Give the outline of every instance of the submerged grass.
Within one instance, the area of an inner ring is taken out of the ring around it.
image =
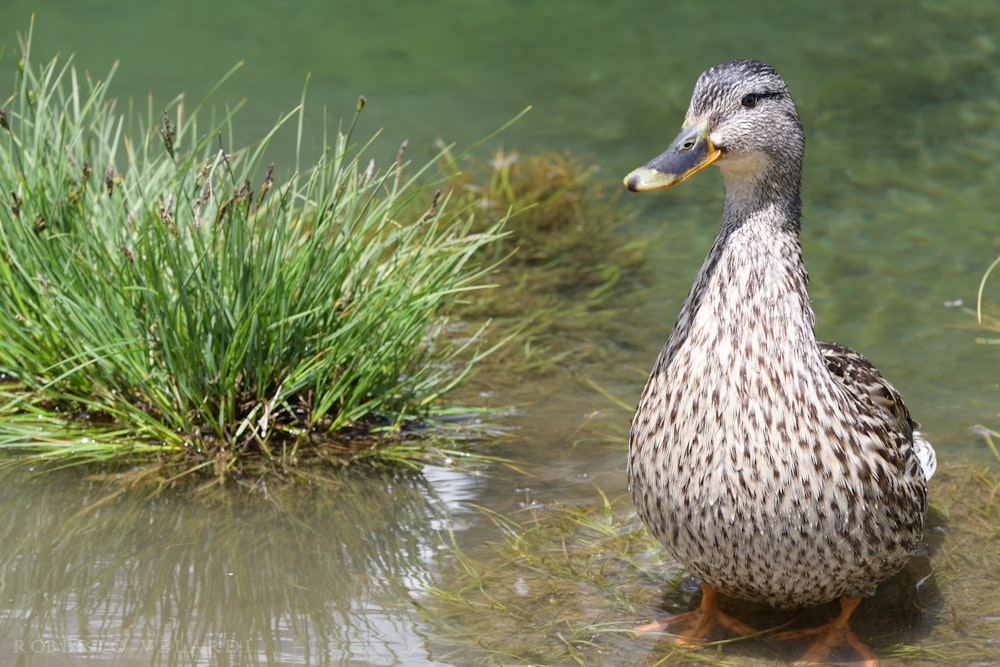
[[[618,207],[619,188],[612,196],[598,177],[598,168],[573,155],[551,152],[529,155],[497,149],[492,158],[485,161],[470,158],[463,163],[443,146],[441,163],[450,185],[487,225],[509,215],[505,237],[481,250],[486,261],[504,260],[492,277],[498,286],[462,310],[468,317],[487,317],[502,330],[517,333],[513,343],[492,358],[518,370],[546,371],[572,355],[576,359],[594,355],[594,328],[618,326],[622,304],[643,283],[647,239],[622,230],[632,219]]]
[[[431,634],[439,638],[430,645],[437,658],[463,664],[630,665],[702,664],[787,665],[786,647],[773,647],[764,637],[714,643],[690,652],[671,643],[632,636],[631,629],[641,623],[684,611],[696,603],[698,586],[640,525],[625,499],[607,499],[602,495],[592,505],[536,507],[517,520],[486,512],[497,526],[499,538],[481,547],[460,547],[452,537],[448,547],[454,564],[426,594],[421,607]],[[994,470],[966,465],[942,466],[932,482],[932,505],[923,549],[900,574],[881,585],[875,597],[864,602],[851,621],[856,632],[882,656],[886,665],[970,664],[996,658],[996,618],[1000,617],[1000,522],[1000,478]],[[836,605],[809,610],[801,616],[729,601],[728,608],[753,627],[763,630],[814,625],[833,617]]]
[[[439,398],[464,380],[481,356],[479,331],[447,319],[450,308],[483,284],[491,266],[481,255],[502,237],[505,215],[479,224],[470,205],[433,189],[442,185],[436,159],[412,168],[400,156],[384,169],[364,157],[368,144],[357,146],[350,128],[319,137],[325,150],[315,163],[305,164],[304,102],[253,147],[232,151],[232,112],[208,125],[178,97],[160,114],[151,105],[144,117],[117,112],[106,81],[82,80],[70,62],[34,64],[30,31],[23,41],[12,93],[0,106],[0,246],[0,449],[30,460],[94,461],[125,452],[148,457],[154,453],[221,477],[241,472],[251,461],[284,468],[306,460],[350,460],[399,441],[406,428],[442,409]],[[264,159],[269,143],[286,124],[296,130],[298,164],[285,180]],[[405,445],[387,458],[420,459],[427,451]]]

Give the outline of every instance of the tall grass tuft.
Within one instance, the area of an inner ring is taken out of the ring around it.
[[[448,194],[428,194],[441,180],[432,161],[411,169],[400,155],[384,169],[363,156],[371,143],[355,146],[351,127],[322,137],[323,156],[282,180],[264,159],[268,145],[283,125],[296,130],[298,163],[307,152],[303,105],[283,118],[252,148],[231,151],[232,114],[203,126],[204,110],[188,113],[180,96],[164,110],[119,114],[106,82],[82,78],[70,62],[32,63],[30,30],[23,40],[12,95],[0,104],[0,373],[0,448],[24,455],[89,461],[125,451],[171,453],[220,475],[238,470],[250,458],[288,465],[331,444],[347,458],[379,441],[370,435],[394,431],[441,408],[439,398],[462,381],[480,355],[476,332],[456,331],[446,318],[450,306],[483,283],[489,267],[472,260],[502,235],[503,220],[474,230],[471,207],[454,205]]]

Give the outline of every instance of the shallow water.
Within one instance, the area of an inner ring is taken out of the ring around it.
[[[77,65],[100,77],[120,59],[112,91],[143,106],[150,92],[159,110],[181,91],[196,101],[237,61],[247,62],[213,99],[218,106],[247,101],[236,122],[243,141],[252,141],[297,103],[309,73],[309,103],[337,118],[351,116],[359,93],[368,97],[358,137],[385,128],[378,149],[390,158],[403,138],[422,156],[438,136],[466,147],[532,104],[532,112],[494,142],[524,153],[552,147],[590,158],[610,183],[663,148],[678,129],[694,80],[706,66],[737,56],[770,60],[788,81],[807,132],[803,241],[820,335],[863,350],[899,388],[944,462],[986,462],[990,455],[969,428],[977,422],[1000,427],[997,347],[975,343],[974,318],[956,302],[972,308],[981,273],[1000,251],[1000,119],[1000,81],[996,74],[1000,12],[990,3],[844,3],[795,7],[779,3],[575,3],[478,2],[358,2],[130,3],[119,0],[44,3],[8,0],[0,7],[1,81],[12,80],[14,35],[36,13],[35,60],[75,52]],[[8,520],[0,549],[0,664],[247,664],[462,665],[469,655],[439,652],[419,612],[422,590],[450,571],[449,532],[466,549],[498,534],[478,505],[507,516],[557,502],[594,504],[597,489],[614,498],[624,493],[624,440],[630,415],[593,388],[594,384],[631,405],[713,236],[721,207],[721,180],[709,172],[670,192],[623,198],[622,207],[644,206],[635,229],[651,235],[649,288],[640,311],[622,310],[617,326],[595,327],[590,343],[602,353],[582,355],[561,369],[533,377],[481,374],[467,392],[468,399],[518,408],[502,422],[514,432],[489,452],[521,460],[531,476],[497,465],[473,474],[435,467],[421,475],[349,479],[325,487],[249,499],[240,491],[193,502],[177,489],[150,501],[126,494],[96,506],[106,492],[74,475],[4,477],[0,501]],[[641,663],[642,647],[620,647],[634,663]],[[999,630],[975,639],[984,645],[1000,640]],[[988,286],[994,303],[1000,295],[1000,276]],[[274,159],[289,164],[279,142]]]

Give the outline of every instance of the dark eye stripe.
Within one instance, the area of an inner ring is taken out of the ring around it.
[[[740,103],[745,107],[752,108],[756,106],[758,102],[764,99],[768,99],[780,97],[782,93],[776,92],[765,92],[761,93],[749,93],[743,96]]]

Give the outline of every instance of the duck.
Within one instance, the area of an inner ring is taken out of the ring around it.
[[[794,664],[819,664],[846,650],[855,652],[866,667],[878,665],[877,655],[851,631],[849,619],[861,600],[873,595],[877,586],[902,568],[920,546],[928,504],[928,482],[936,468],[936,455],[894,388],[864,356],[843,345],[816,340],[800,240],[804,129],[786,84],[772,65],[744,58],[713,66],[699,76],[679,134],[664,152],[628,174],[623,183],[633,193],[673,187],[711,164],[721,169],[725,195],[720,227],[644,387],[630,429],[627,465],[628,490],[639,518],[670,555],[701,581],[702,597],[696,610],[639,627],[640,633],[662,632],[681,644],[696,645],[721,628],[739,636],[755,631],[723,611],[722,596],[789,610],[841,601],[839,614],[821,627],[777,633],[771,637],[808,644]]]

